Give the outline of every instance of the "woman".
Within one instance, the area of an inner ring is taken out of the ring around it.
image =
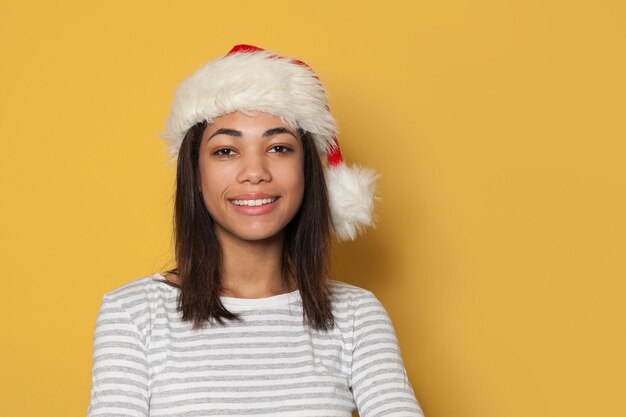
[[[334,416],[349,416],[357,408],[361,416],[422,416],[404,368],[395,333],[385,309],[371,292],[327,278],[331,231],[343,239],[353,239],[371,220],[373,172],[344,166],[335,137],[336,125],[328,109],[324,90],[315,73],[304,64],[252,46],[238,45],[224,57],[210,62],[182,83],[177,92],[165,135],[178,162],[175,213],[176,269],[137,280],[105,295],[96,323],[91,401],[87,416]],[[326,174],[319,155],[328,157]]]

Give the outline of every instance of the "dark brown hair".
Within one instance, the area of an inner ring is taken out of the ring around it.
[[[178,275],[180,292],[177,309],[182,312],[183,321],[193,321],[193,328],[200,328],[207,322],[224,324],[224,320],[242,320],[238,315],[227,310],[219,298],[221,286],[222,251],[213,228],[213,223],[200,192],[198,159],[201,139],[207,123],[202,121],[189,129],[182,142],[178,157],[175,200],[174,225],[176,269],[169,271]],[[303,321],[314,329],[329,330],[334,326],[329,289],[327,280],[329,271],[331,219],[323,167],[310,134],[301,131],[301,138],[304,154],[304,175],[305,187],[302,206],[285,229],[282,256],[282,279],[286,284],[291,277],[297,284],[303,304]]]

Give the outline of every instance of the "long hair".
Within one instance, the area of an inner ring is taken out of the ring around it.
[[[213,227],[213,222],[200,192],[199,179],[199,151],[202,135],[208,123],[202,122],[189,129],[182,142],[178,156],[174,216],[175,258],[176,268],[170,271],[178,275],[180,292],[178,300],[178,309],[182,314],[183,321],[192,321],[194,329],[201,328],[206,322],[224,324],[226,320],[241,320],[240,316],[227,310],[220,300],[222,261],[222,251]],[[303,321],[316,330],[328,330],[333,328],[334,322],[328,282],[331,242],[331,222],[327,191],[322,164],[310,134],[301,131],[301,138],[304,154],[304,177],[305,187],[302,205],[285,229],[282,256],[282,280],[286,283],[292,278],[297,284],[303,304]]]

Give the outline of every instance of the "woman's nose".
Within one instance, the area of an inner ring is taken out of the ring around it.
[[[248,182],[255,184],[265,181],[271,181],[271,175],[265,157],[258,155],[248,155],[241,158],[240,157],[241,167],[237,180],[240,182]]]

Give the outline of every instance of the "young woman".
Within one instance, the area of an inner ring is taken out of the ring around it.
[[[371,220],[373,173],[343,165],[335,135],[336,125],[328,109],[325,92],[315,73],[301,61],[291,60],[252,46],[238,45],[226,56],[209,62],[181,84],[175,98],[166,133],[172,154],[178,157],[175,211],[175,270],[138,279],[105,295],[96,323],[91,400],[87,416],[149,416],[192,417],[209,416],[349,416],[356,408],[361,416],[422,416],[403,364],[394,329],[383,306],[370,291],[329,279],[328,267],[331,233],[342,239],[353,239]],[[326,169],[319,156],[327,157]]]

